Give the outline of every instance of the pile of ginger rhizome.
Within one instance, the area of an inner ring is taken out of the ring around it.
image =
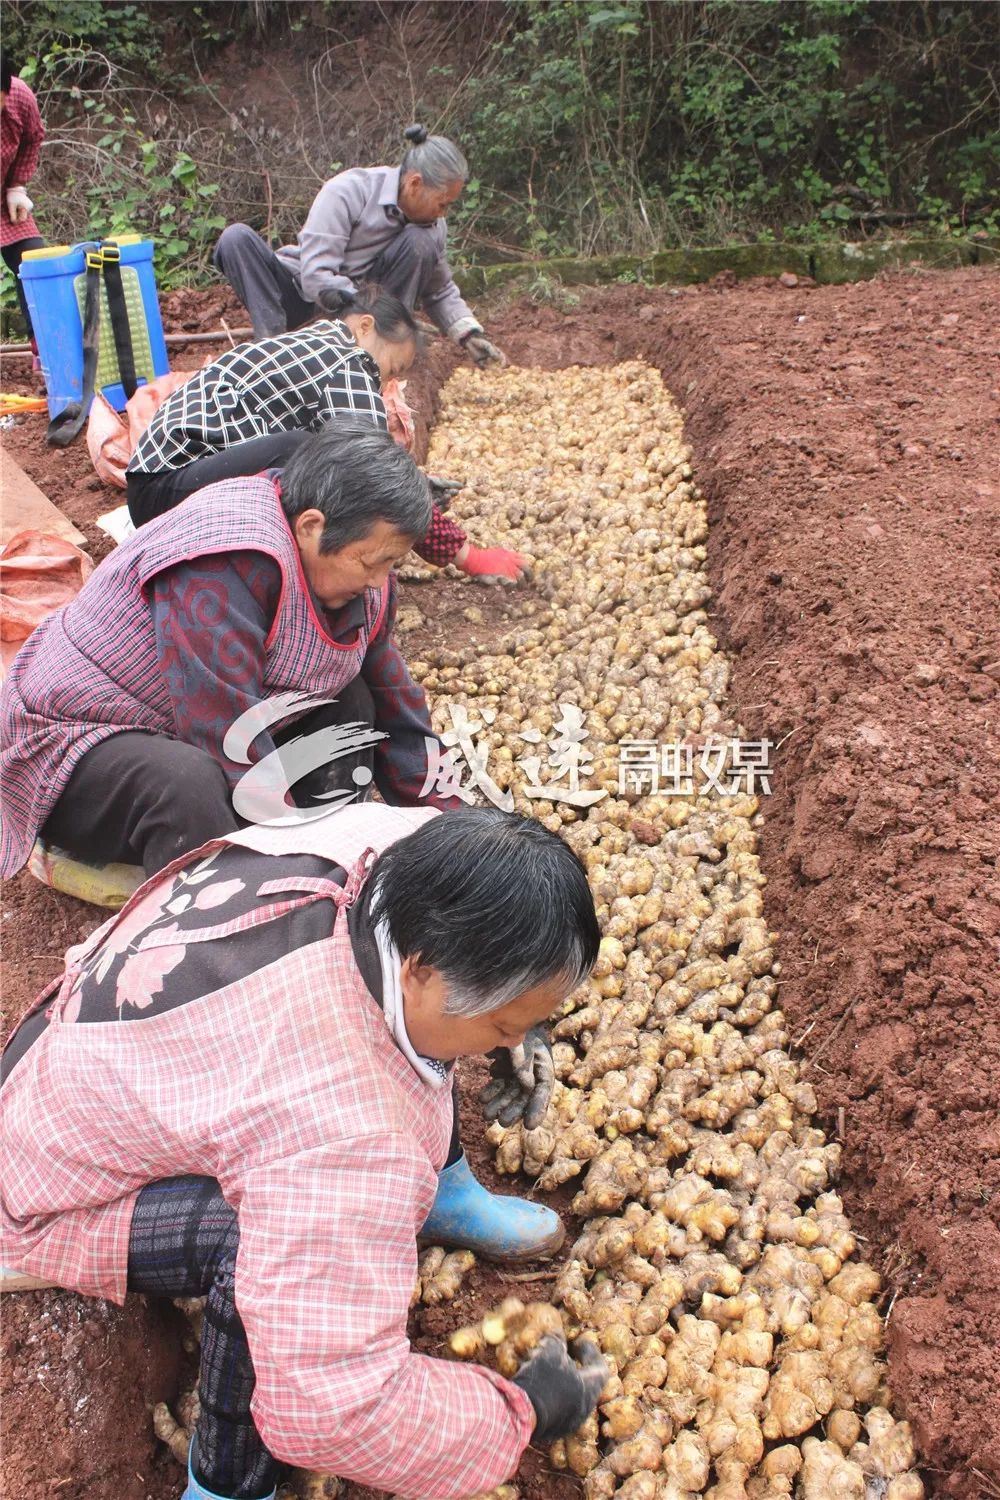
[[[816,1099],[793,1057],[777,995],[780,966],[766,921],[757,840],[767,788],[760,751],[726,715],[729,665],[709,627],[705,503],[693,480],[680,415],[654,369],[636,361],[608,369],[458,371],[444,388],[426,468],[467,480],[457,507],[473,540],[492,538],[530,557],[532,585],[504,596],[512,624],[502,637],[437,651],[406,646],[420,608],[400,610],[401,639],[432,706],[435,727],[455,749],[453,771],[476,800],[505,798],[564,835],[586,866],[604,935],[595,971],[552,1021],[557,1082],[546,1119],[536,1128],[489,1126],[498,1171],[531,1178],[541,1193],[573,1184],[572,1212],[586,1222],[554,1282],[553,1304],[508,1302],[452,1337],[451,1353],[513,1373],[547,1328],[595,1339],[612,1369],[597,1410],[577,1434],[552,1446],[552,1466],[581,1477],[585,1500],[922,1500],[909,1424],[895,1420],[885,1379],[879,1276],[862,1261],[834,1185],[841,1151],[813,1123]],[[431,1306],[454,1295],[470,1260],[425,1254],[416,1295]],[[403,579],[429,576],[414,562]]]

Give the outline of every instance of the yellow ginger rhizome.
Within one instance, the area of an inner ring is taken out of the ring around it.
[[[908,1425],[894,1420],[884,1374],[878,1275],[861,1261],[835,1185],[841,1151],[815,1124],[816,1098],[794,1059],[778,999],[777,934],[768,929],[757,849],[764,787],[746,771],[745,734],[727,715],[728,662],[711,629],[706,568],[707,514],[683,439],[681,416],[654,369],[636,361],[608,369],[458,371],[445,387],[426,467],[467,480],[455,508],[474,541],[494,540],[530,556],[533,584],[503,596],[510,628],[486,642],[421,654],[412,665],[428,692],[438,732],[468,725],[493,789],[565,836],[586,866],[604,935],[595,972],[553,1021],[557,1084],[546,1120],[537,1128],[489,1126],[498,1171],[530,1177],[542,1192],[570,1183],[573,1211],[587,1221],[555,1283],[554,1306],[508,1302],[454,1340],[452,1352],[509,1372],[557,1314],[568,1336],[590,1334],[613,1366],[597,1412],[577,1435],[553,1446],[552,1463],[581,1476],[587,1500],[764,1500],[787,1496],[803,1500],[917,1500],[923,1495]],[[559,797],[570,785],[564,732],[561,762],[546,755],[567,725],[565,704],[580,712],[579,787],[607,794],[586,808]]]

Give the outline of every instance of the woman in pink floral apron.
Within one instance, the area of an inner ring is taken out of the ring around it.
[[[511,1382],[479,1367],[437,1361],[411,1351],[405,1330],[420,1235],[447,1242],[447,1222],[428,1219],[450,1147],[453,1062],[460,1055],[488,1052],[507,1059],[514,1092],[533,1033],[591,971],[600,936],[584,871],[570,848],[536,822],[490,808],[437,813],[364,804],[298,827],[248,831],[206,845],[146,883],[119,914],[68,956],[65,974],[24,1019],[7,1046],[1,1095],[6,1159],[2,1217],[4,1262],[62,1286],[121,1302],[127,1290],[167,1296],[207,1296],[200,1371],[201,1413],[192,1443],[186,1500],[258,1500],[274,1494],[280,1460],[393,1492],[446,1498],[490,1489],[513,1474],[525,1446],[573,1431],[594,1406],[607,1372],[596,1350],[547,1339]],[[521,1086],[520,1109],[533,1107],[531,1076]]]

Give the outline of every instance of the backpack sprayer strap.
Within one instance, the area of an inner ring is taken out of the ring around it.
[[[108,244],[102,245],[103,269],[111,324],[121,382],[128,400],[134,395],[138,387],[135,368],[131,332],[120,265],[121,253],[118,244]]]
[[[107,289],[109,311],[121,380],[128,399],[137,389],[131,334],[120,266],[120,248],[115,244],[96,242],[85,251],[86,267],[85,305],[83,325],[83,381],[80,401],[69,403],[49,424],[45,441],[51,446],[66,447],[77,437],[85,424],[95,389],[100,344],[101,276]]]

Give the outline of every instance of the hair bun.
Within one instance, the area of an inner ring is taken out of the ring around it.
[[[403,131],[405,139],[417,145],[422,144],[427,141],[429,134],[428,130],[423,126],[419,124],[412,124]]]

